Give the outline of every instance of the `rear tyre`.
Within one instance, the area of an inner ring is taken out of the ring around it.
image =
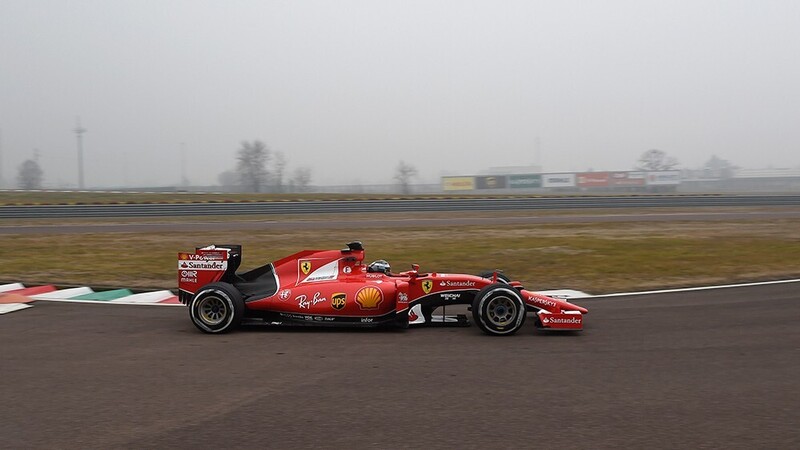
[[[524,323],[526,315],[526,310],[524,302],[517,291],[508,285],[501,283],[496,283],[485,287],[477,294],[472,303],[472,310],[473,320],[484,333],[496,336],[512,335],[520,329]]]
[[[398,313],[394,321],[395,328],[402,329],[409,329],[409,311],[407,308],[404,312]]]
[[[233,330],[241,324],[245,308],[241,293],[231,285],[227,283],[213,283],[205,286],[197,292],[190,303],[190,317],[195,326],[202,331],[208,333],[223,333]]]

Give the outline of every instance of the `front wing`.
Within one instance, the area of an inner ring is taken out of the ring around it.
[[[537,314],[538,319],[537,326],[539,329],[551,331],[579,331],[583,329],[583,314],[578,311],[563,311],[559,313],[554,313],[544,310],[540,310]]]

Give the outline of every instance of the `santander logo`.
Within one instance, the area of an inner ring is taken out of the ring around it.
[[[544,317],[541,322],[546,325],[549,324],[581,324],[583,320],[579,317],[561,318],[557,317],[553,318]]]

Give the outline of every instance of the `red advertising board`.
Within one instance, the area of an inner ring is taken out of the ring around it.
[[[578,187],[605,187],[609,185],[609,172],[586,172],[577,174],[577,183]]]

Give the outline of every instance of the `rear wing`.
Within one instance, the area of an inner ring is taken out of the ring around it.
[[[242,246],[238,245],[213,245],[195,248],[194,253],[182,252],[178,253],[178,276],[179,300],[183,303],[188,305],[192,297],[199,289],[208,284],[220,281],[232,281],[235,277],[235,273],[241,262],[241,256]]]

